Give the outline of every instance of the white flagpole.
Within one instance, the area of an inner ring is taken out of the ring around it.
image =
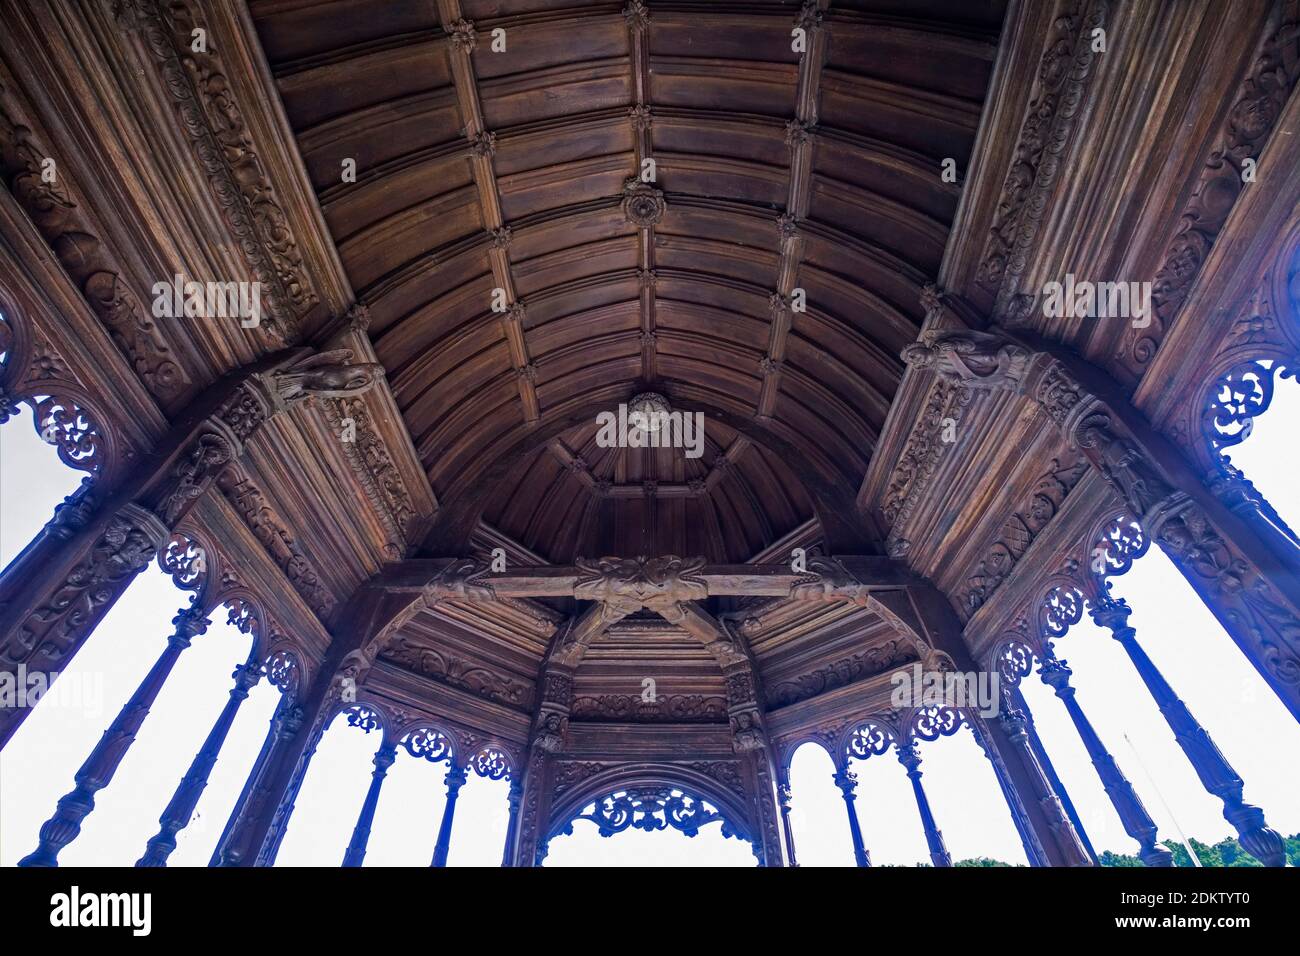
[[[1178,823],[1176,818],[1159,788],[1147,770],[1136,749],[1126,733],[1123,736],[1144,776],[1157,796],[1178,835],[1180,840],[1187,851],[1194,867],[1201,867],[1202,865],[1195,851]]]

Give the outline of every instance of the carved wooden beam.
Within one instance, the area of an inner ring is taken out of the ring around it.
[[[659,604],[721,596],[748,596],[863,603],[870,592],[896,589],[917,583],[917,577],[899,562],[882,556],[809,557],[806,570],[796,572],[789,565],[767,564],[706,565],[703,558],[686,559],[671,555],[657,558],[604,558],[594,561],[581,561],[575,566],[524,566],[493,573],[488,565],[469,559],[410,559],[386,570],[380,586],[389,591],[416,593],[432,587],[449,596],[453,590],[468,600],[496,600],[506,598],[570,597],[626,606],[629,613],[645,606],[658,611]]]

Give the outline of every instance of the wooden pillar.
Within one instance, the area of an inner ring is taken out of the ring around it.
[[[777,796],[782,825],[782,833],[785,843],[785,852],[788,865],[792,867],[798,866],[790,817],[792,796],[788,766],[778,766]]]
[[[396,744],[384,738],[373,758],[372,778],[348,847],[341,865],[346,868],[362,867],[381,789],[387,773],[396,758]]]
[[[522,800],[513,841],[513,867],[539,867],[545,856],[547,835],[545,830],[549,813],[549,784],[550,756],[548,751],[535,740],[531,748],[522,783]]]
[[[1025,714],[1030,745],[1045,774],[1052,789],[1059,797],[1080,841],[1094,864],[1098,863],[1098,858],[1071,798],[1055,769],[1050,757],[1037,732],[1033,716],[1018,685],[1013,685],[1010,690],[1013,707]]]
[[[1081,738],[1106,792],[1117,812],[1126,833],[1139,843],[1141,860],[1149,867],[1167,867],[1173,865],[1173,855],[1157,841],[1157,827],[1130,783],[1103,744],[1075,698],[1075,690],[1069,684],[1071,671],[1064,661],[1059,660],[1049,650],[1040,664],[1040,675],[1044,683],[1051,687],[1064,704]]]
[[[448,856],[456,806],[459,793],[467,780],[467,769],[463,766],[453,763],[446,776],[447,798],[444,807],[431,864],[432,867],[446,867]]]
[[[1011,778],[1010,772],[999,752],[989,743],[990,730],[978,715],[970,715],[969,720],[972,733],[989,761],[1009,809],[1030,865],[1036,867],[1051,866],[1052,862],[1035,830],[1023,801]]]
[[[255,659],[237,667],[234,673],[235,685],[231,690],[227,701],[199,751],[160,818],[160,831],[148,841],[145,852],[136,863],[136,867],[163,867],[176,845],[176,834],[188,824],[202,793],[205,789],[227,735],[241,705],[261,677],[263,670],[261,663]]]
[[[1224,818],[1236,829],[1241,846],[1267,866],[1286,866],[1285,847],[1280,835],[1266,825],[1263,810],[1243,801],[1244,783],[1137,642],[1135,630],[1127,624],[1131,610],[1125,602],[1105,597],[1096,602],[1090,613],[1097,624],[1110,630],[1127,652],[1206,790],[1222,801]]]
[[[904,767],[911,782],[923,826],[933,865],[937,867],[952,867],[952,857],[947,850],[941,833],[936,824],[921,782],[922,773],[919,769],[921,761],[916,742],[911,740],[905,742],[895,742],[895,748],[900,762]]]
[[[503,850],[502,867],[514,867],[516,830],[518,825],[519,810],[523,794],[522,771],[512,769],[508,797],[509,812],[506,838]]]
[[[40,827],[38,848],[17,863],[24,867],[56,867],[58,853],[79,834],[82,822],[94,808],[94,795],[109,784],[134,740],[153,703],[180,655],[190,644],[193,637],[203,633],[210,622],[200,608],[190,607],[181,610],[173,619],[175,630],[169,638],[165,649],[75,775],[75,788],[59,800],[55,814]]]
[[[1007,696],[1003,694],[998,720],[986,722],[967,714],[970,724],[980,727],[979,739],[999,775],[999,783],[1003,790],[1014,795],[1008,802],[1019,827],[1027,829],[1033,836],[1025,844],[1032,863],[1041,848],[1040,864],[1051,866],[1086,866],[1094,863],[1074,828],[1029,741],[1025,715],[1012,706]],[[930,585],[919,583],[894,594],[882,591],[880,598],[882,603],[916,628],[934,648],[948,654],[958,671],[979,672],[962,637],[960,623],[947,599]]]
[[[836,785],[841,791],[846,807],[856,867],[871,867],[870,855],[865,847],[855,803],[856,777],[847,765],[836,770],[833,778]]]

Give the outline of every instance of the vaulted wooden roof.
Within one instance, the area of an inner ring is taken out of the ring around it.
[[[577,553],[702,553],[714,560],[745,560],[815,514],[857,525],[853,503],[903,370],[897,354],[920,330],[920,288],[937,275],[960,188],[940,175],[946,158],[965,173],[996,48],[1003,3],[962,1],[837,3],[832,13],[802,14],[798,3],[581,3],[550,0],[445,0],[437,5],[366,0],[309,3],[268,0],[251,4],[254,21],[346,273],[372,314],[371,337],[442,509],[428,545],[454,554],[481,515],[549,560],[568,561]],[[703,458],[594,447],[594,415],[650,388],[679,408],[704,411],[709,445]],[[653,160],[653,182],[634,178]]]

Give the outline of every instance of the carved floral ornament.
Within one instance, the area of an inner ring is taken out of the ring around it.
[[[0,425],[5,424],[24,403],[32,410],[32,424],[38,436],[56,449],[59,458],[68,467],[100,476],[111,459],[111,443],[100,425],[100,417],[83,402],[65,361],[49,343],[38,337],[30,345],[30,356],[20,354],[17,331],[0,312]],[[15,360],[29,362],[30,368],[20,370]]]
[[[579,558],[574,562],[582,574],[574,587],[574,598],[597,601],[617,614],[624,616],[646,607],[654,610],[671,609],[677,602],[702,600],[708,596],[707,583],[698,576],[706,561],[701,557],[687,559],[670,555],[656,558],[639,557],[631,558],[604,557],[593,561]]]
[[[655,225],[662,219],[667,207],[663,192],[648,183],[642,181],[637,177],[631,177],[625,182],[621,207],[626,220],[639,228],[648,228]]]
[[[210,572],[213,559],[211,552],[198,540],[186,532],[175,532],[158,554],[158,566],[171,577],[175,585],[182,590],[201,592],[214,577]]]
[[[283,648],[273,652],[265,661],[264,668],[270,683],[277,688],[286,696],[293,696],[297,691],[302,679],[302,672],[297,656],[293,651]]]
[[[886,753],[891,746],[905,747],[916,741],[934,741],[940,737],[954,735],[967,721],[960,708],[936,705],[907,710],[896,710],[867,717],[854,723],[843,743],[843,754],[850,759],[863,760]]]
[[[1201,433],[1211,448],[1230,463],[1230,458],[1226,450],[1246,440],[1253,432],[1254,418],[1266,412],[1274,396],[1275,379],[1295,379],[1300,369],[1300,361],[1287,364],[1272,360],[1241,362],[1219,376],[1210,387],[1201,413]]]

